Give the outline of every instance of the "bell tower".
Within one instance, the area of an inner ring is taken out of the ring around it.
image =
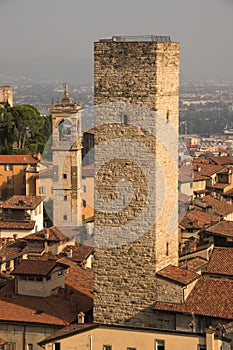
[[[69,91],[68,84],[64,84],[64,95],[61,101],[54,104],[52,104],[51,115],[52,113],[52,147],[53,169],[53,224],[61,228],[76,227],[81,225],[82,219],[81,177],[81,161],[82,157],[81,152],[82,147],[81,138],[81,106],[75,103],[69,96]]]

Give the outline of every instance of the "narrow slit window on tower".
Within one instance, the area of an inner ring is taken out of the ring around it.
[[[171,111],[167,110],[166,119],[167,123],[169,123],[169,120],[170,112]]]
[[[67,201],[67,195],[64,195],[64,201]]]
[[[63,179],[67,179],[67,174],[63,174]]]
[[[128,123],[128,116],[125,114],[123,117],[123,122],[126,126]]]
[[[166,242],[166,256],[170,255],[169,254],[169,244],[170,243]]]
[[[64,221],[67,221],[67,215],[64,215],[63,218]]]

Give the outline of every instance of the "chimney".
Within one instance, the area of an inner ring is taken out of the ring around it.
[[[47,228],[46,227],[44,236],[47,241],[49,238],[49,229]]]
[[[84,324],[84,320],[85,314],[81,311],[78,315],[78,324]]]
[[[44,248],[47,253],[49,250],[48,242],[49,236],[49,229],[47,228],[45,228],[44,239]]]

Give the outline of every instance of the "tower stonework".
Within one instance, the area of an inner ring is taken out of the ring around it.
[[[81,152],[82,147],[81,136],[81,107],[72,101],[68,94],[68,85],[64,83],[64,95],[61,101],[55,104],[53,103],[51,111],[52,117],[52,147],[53,169],[53,224],[62,228],[74,228],[81,225],[82,221],[82,209],[81,186],[81,161],[82,157]]]
[[[168,222],[178,201],[178,172],[176,167],[171,164],[170,150],[163,144],[156,141],[156,137],[160,135],[161,131],[157,126],[154,139],[147,135],[145,140],[140,136],[132,125],[122,125],[121,133],[116,125],[108,129],[109,120],[104,120],[103,114],[95,113],[96,125],[106,124],[106,128],[96,128],[95,141],[96,145],[106,139],[106,134],[109,133],[109,138],[119,138],[119,134],[129,139],[137,138],[137,142],[148,143],[155,155],[159,159],[166,185],[166,201],[161,215],[155,220],[154,225],[141,236],[132,242],[107,249],[96,248],[95,255],[94,272],[94,322],[110,324],[128,324],[138,326],[151,327],[155,326],[153,307],[157,299],[156,282],[156,272],[170,264],[178,265],[178,239],[177,210],[172,219],[175,223],[172,228],[172,232],[168,230]],[[179,59],[180,43],[172,42],[169,37],[152,37],[114,37],[110,39],[103,39],[95,43],[94,52],[94,101],[95,105],[123,102],[141,106],[147,108],[163,118],[170,126],[176,135],[178,135],[179,95]],[[97,210],[95,214],[95,229],[97,233],[99,227],[110,222],[114,225],[114,218],[110,220]],[[146,186],[142,185],[135,199],[148,196]],[[115,159],[115,168],[119,167],[124,174],[124,167],[121,160]],[[171,152],[178,157],[178,136]],[[136,169],[126,178],[134,184]],[[104,195],[106,199],[112,195],[111,189],[106,186]],[[112,176],[112,169],[106,168],[103,178]],[[100,161],[95,155],[95,168],[101,167]],[[141,163],[147,164],[148,159],[141,159]],[[143,220],[147,221],[146,214],[140,223],[143,227]],[[95,181],[98,185],[98,173]],[[130,164],[126,161],[125,168]],[[160,190],[157,186],[156,191]]]

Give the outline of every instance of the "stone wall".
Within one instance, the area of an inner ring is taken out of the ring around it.
[[[95,232],[98,240],[98,234],[103,227],[110,235],[116,227],[122,226],[122,233],[128,223],[132,223],[143,210],[143,206],[150,194],[150,189],[155,187],[155,193],[159,194],[161,189],[153,176],[158,161],[163,174],[165,185],[165,202],[159,217],[155,218],[157,209],[156,198],[152,198],[148,210],[154,209],[154,224],[149,229],[143,230],[147,226],[149,215],[144,214],[129,233],[133,235],[137,230],[144,235],[136,235],[136,239],[116,247],[103,249],[99,248],[95,250],[94,275],[94,322],[113,324],[130,324],[151,327],[155,325],[155,317],[152,311],[157,296],[155,273],[169,264],[178,265],[178,236],[177,213],[175,209],[177,202],[177,169],[176,165],[177,149],[179,83],[179,43],[133,42],[97,42],[95,46],[95,105],[123,102],[142,106],[153,112],[147,119],[140,112],[137,117],[142,119],[145,127],[143,130],[132,125],[130,118],[125,122],[120,119],[109,126],[109,121],[103,113],[96,113],[95,118],[96,125],[101,126],[96,129],[95,140],[96,145],[111,139],[120,139],[115,149],[111,150],[114,160],[101,167],[107,160],[108,151],[101,154],[95,151],[95,167],[102,169],[96,175],[96,190],[101,196],[96,196],[95,207],[101,199],[111,202],[116,196],[115,187],[118,181],[125,177],[133,185],[134,193],[132,200],[125,210],[113,214],[95,211]],[[153,157],[146,156],[137,147],[129,149],[128,159],[117,159],[117,155],[121,149],[123,155],[127,154],[127,140],[136,141],[141,146],[141,150],[146,145]],[[151,119],[154,114],[154,119],[162,117],[166,124],[170,129],[172,135],[167,134],[166,139],[172,138],[169,148],[161,137],[162,132],[156,120]],[[132,160],[136,155],[139,159],[143,169],[137,168]],[[172,215],[173,227],[169,228],[169,221]],[[142,121],[138,119],[138,126]]]

